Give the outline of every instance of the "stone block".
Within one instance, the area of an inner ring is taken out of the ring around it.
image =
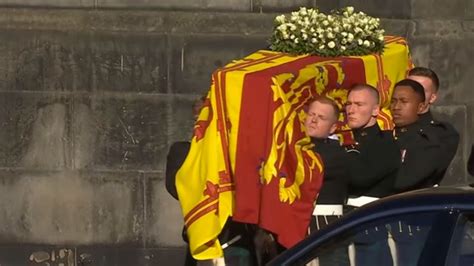
[[[75,33],[71,34],[44,32],[0,31],[0,37],[3,41],[0,45],[0,57],[6,66],[0,69],[0,74],[3,78],[0,84],[0,90],[57,91],[86,91],[155,92],[165,92],[167,83],[166,37],[161,35],[129,34],[125,35],[103,34],[99,35]]]
[[[160,177],[164,174],[146,174],[147,185],[146,189],[147,211],[146,221],[147,225],[147,246],[183,247],[185,243],[182,238],[183,218],[179,202],[176,200],[166,191],[164,178]]]
[[[251,0],[201,0],[176,1],[170,0],[97,0],[98,6],[108,8],[112,7],[129,8],[158,8],[181,9],[206,10],[218,10],[241,11],[250,11],[250,4]]]
[[[438,105],[432,107],[433,115],[437,120],[450,123],[458,132],[460,136],[460,140],[455,158],[454,158],[449,167],[442,183],[443,185],[462,184],[466,184],[468,180],[466,178],[466,165],[467,157],[466,159],[467,150],[470,140],[470,127],[468,119],[467,108],[465,105]]]
[[[74,168],[103,169],[115,170],[120,169],[151,170],[162,169],[168,147],[167,136],[167,118],[170,114],[165,98],[159,96],[129,97],[106,97],[102,98],[97,96],[89,97],[78,97],[74,100],[73,115],[72,138],[74,142]]]
[[[71,97],[45,94],[29,94],[0,92],[0,123],[2,126],[0,133],[0,163],[1,167],[14,167],[44,169],[64,169],[70,167],[70,139],[68,133],[68,126],[70,122],[68,114],[71,101]]]
[[[286,12],[295,11],[302,7],[313,8],[315,0],[296,0],[292,1],[280,0],[258,0],[254,1],[253,8],[253,12]]]
[[[12,6],[19,7],[17,6],[46,7],[52,7],[75,8],[88,8],[95,7],[96,0],[87,0],[73,1],[51,0],[43,0],[39,1],[35,0],[0,0],[0,6]]]
[[[409,41],[411,52],[415,65],[428,67],[432,69],[438,74],[441,83],[440,90],[438,95],[440,103],[457,102],[466,103],[474,98],[474,92],[471,88],[472,80],[472,73],[474,73],[474,65],[472,65],[470,60],[474,55],[474,47],[465,44],[473,41],[474,38],[458,39],[439,39],[426,37],[424,38],[411,38]]]
[[[178,37],[171,38],[172,43],[169,47],[173,47],[172,60],[170,67],[173,82],[172,89],[172,93],[202,93],[208,89],[210,85],[212,73],[218,68],[223,66],[235,59],[240,59],[257,50],[263,49],[267,49],[269,36],[194,36]]]
[[[471,0],[452,0],[448,1],[440,0],[411,0],[412,10],[412,18],[421,18],[430,19],[434,18],[439,19],[454,19],[458,20],[467,19],[474,19],[474,2]]]
[[[385,31],[385,35],[401,36],[407,39],[411,23],[409,20],[389,19],[381,19],[381,26]]]
[[[0,171],[0,201],[10,203],[1,205],[0,216],[2,243],[65,245],[98,245],[125,244],[133,246],[142,246],[144,204],[142,182],[137,173],[129,173],[65,172],[36,172]]]
[[[192,35],[195,34],[206,34],[210,37],[215,34],[220,34],[224,35],[223,37],[230,35],[250,36],[257,35],[269,35],[273,27],[274,23],[275,14],[234,13],[216,12],[170,12],[166,14],[166,25],[168,31],[174,34]]]

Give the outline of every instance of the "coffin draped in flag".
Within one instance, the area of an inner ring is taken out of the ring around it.
[[[324,167],[318,155],[313,152],[310,138],[305,135],[304,120],[304,107],[313,96],[322,95],[332,98],[341,106],[345,102],[348,90],[354,83],[368,83],[379,89],[382,109],[378,121],[382,129],[393,128],[389,111],[389,101],[394,84],[405,77],[411,65],[407,44],[403,38],[387,36],[384,54],[355,57],[344,57],[330,58],[305,55],[297,56],[261,50],[229,64],[213,73],[212,84],[203,108],[195,125],[190,151],[177,176],[176,184],[190,243],[190,249],[193,256],[199,260],[220,257],[223,253],[217,238],[229,216],[236,221],[255,224],[275,234],[279,243],[288,248],[304,238],[317,195],[322,184]],[[341,115],[341,137],[351,137],[344,130],[344,117]]]

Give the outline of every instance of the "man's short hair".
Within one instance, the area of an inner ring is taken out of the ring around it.
[[[434,86],[435,91],[438,91],[439,85],[440,85],[438,76],[437,75],[434,71],[428,68],[424,67],[415,67],[408,72],[409,76],[417,76],[429,78],[432,82]]]
[[[425,97],[424,89],[422,85],[418,82],[410,79],[405,79],[396,83],[394,88],[398,87],[399,86],[405,86],[409,87],[417,94],[418,94],[422,102],[424,102],[426,98]]]
[[[378,105],[380,102],[380,98],[378,90],[374,87],[368,84],[357,83],[357,84],[352,85],[349,89],[347,96],[349,96],[351,92],[356,91],[360,91],[365,90],[369,91],[372,96],[373,96],[377,103]]]
[[[340,113],[340,110],[336,102],[333,100],[325,96],[317,96],[310,99],[308,104],[307,105],[308,109],[312,103],[317,102],[324,104],[328,104],[328,105],[332,106],[336,120],[337,121],[339,117]]]

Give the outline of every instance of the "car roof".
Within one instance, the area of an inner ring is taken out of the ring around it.
[[[293,249],[297,250],[310,249],[338,234],[358,224],[369,222],[379,218],[388,217],[393,215],[397,215],[411,213],[433,211],[474,211],[474,189],[473,185],[466,185],[462,186],[443,186],[424,189],[407,192],[391,196],[372,202],[346,214],[340,219],[329,225],[325,228],[309,236],[285,253],[278,257],[276,261],[272,261],[269,265],[278,265],[273,262],[280,263],[286,257],[290,257],[295,252],[291,252]]]

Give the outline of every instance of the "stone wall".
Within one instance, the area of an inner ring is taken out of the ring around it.
[[[61,1],[0,1],[0,16],[0,124],[0,198],[2,202],[0,216],[2,243],[63,246],[99,246],[114,245],[126,248],[142,248],[157,249],[156,253],[139,255],[151,262],[170,252],[170,248],[184,246],[180,236],[182,224],[178,203],[168,195],[164,188],[164,165],[168,148],[173,141],[188,139],[192,126],[191,103],[208,88],[210,75],[214,69],[232,60],[266,47],[276,11],[287,11],[299,5],[318,6],[323,10],[351,4],[373,15],[381,16],[388,33],[404,36],[408,39],[415,64],[433,68],[441,76],[441,100],[435,111],[442,119],[451,121],[461,134],[461,143],[455,160],[449,169],[446,184],[463,183],[471,181],[464,168],[472,140],[474,92],[470,87],[474,70],[470,60],[474,55],[474,48],[470,45],[474,40],[474,6],[470,0],[444,1],[384,1],[384,7],[379,0],[363,1],[282,1],[278,0],[218,1],[121,1],[117,0]]]

